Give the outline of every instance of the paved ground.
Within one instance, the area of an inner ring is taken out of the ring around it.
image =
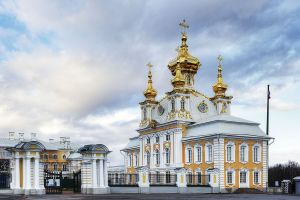
[[[300,196],[282,195],[257,194],[121,194],[99,195],[91,195],[69,194],[65,194],[63,195],[53,195],[31,196],[26,196],[0,195],[0,199],[17,200],[45,199],[54,200],[64,199],[65,200],[77,200],[86,199],[91,200],[95,199],[112,200],[117,199],[126,200],[130,199],[139,200],[167,200],[171,199],[182,200],[196,200],[200,199],[204,200],[208,199],[209,200],[213,199],[222,200],[238,200],[242,199],[253,200],[251,199],[258,200],[300,200]]]

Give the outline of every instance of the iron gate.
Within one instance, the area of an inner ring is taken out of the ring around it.
[[[73,189],[74,193],[80,193],[81,191],[81,170],[77,171],[79,172],[73,172]]]
[[[0,189],[6,189],[10,188],[11,177],[10,168],[10,161],[7,159],[0,159]]]
[[[53,172],[46,170],[44,170],[44,185],[46,192],[46,194],[62,194],[62,172]]]

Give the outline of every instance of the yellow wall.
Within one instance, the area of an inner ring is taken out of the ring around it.
[[[68,163],[67,159],[62,159],[64,154],[66,157],[67,158],[69,156],[70,152],[70,150],[47,150],[41,153],[41,160],[44,164],[48,164],[48,170],[54,170],[54,164],[58,164],[57,165],[59,171],[62,170],[63,166],[63,165],[67,165],[68,167]],[[53,155],[55,154],[57,155],[57,159],[53,159]],[[46,154],[48,155],[48,159],[45,159],[44,156]]]
[[[215,163],[206,163],[205,160],[205,144],[208,142],[212,143],[212,141],[208,140],[210,141],[205,140],[201,140],[201,141],[190,142],[185,144],[182,144],[182,161],[184,164],[184,168],[188,170],[191,170],[194,174],[198,168],[199,169],[201,170],[201,174],[205,174],[207,169],[212,168],[213,168],[214,164]],[[195,163],[194,158],[194,145],[197,144],[201,145],[202,149],[202,162],[198,164],[199,163]],[[192,163],[190,164],[186,164],[185,151],[185,149],[187,145],[190,145],[192,149]]]
[[[237,139],[231,140],[225,139],[224,142],[224,149],[225,155],[224,160],[225,160],[224,164],[225,168],[224,172],[225,176],[224,179],[224,183],[226,188],[239,188],[239,170],[242,169],[248,169],[249,171],[249,177],[248,175],[249,181],[249,187],[252,188],[262,189],[262,179],[263,175],[262,168],[263,170],[262,157],[263,159],[262,152],[262,142],[258,142],[261,146],[261,162],[259,163],[254,163],[253,160],[253,154],[252,149],[253,145],[257,143],[257,140],[243,140]],[[226,144],[230,141],[234,142],[235,146],[235,162],[231,163],[226,162]],[[248,162],[246,163],[241,163],[239,160],[239,148],[242,143],[247,143],[248,145]],[[235,172],[235,184],[231,185],[230,186],[226,184],[226,170],[227,170],[232,168]],[[256,170],[255,169],[260,171],[260,184],[256,185],[253,182],[253,170]]]

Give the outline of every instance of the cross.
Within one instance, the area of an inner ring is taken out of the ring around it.
[[[150,72],[152,70],[150,69],[154,66],[149,62],[147,65],[149,69]]]
[[[182,33],[186,34],[184,33],[186,33],[186,29],[190,27],[189,26],[184,18],[182,22],[180,22],[179,27],[180,25],[182,29]]]
[[[220,54],[217,58],[217,59],[219,63],[220,66],[222,61],[223,61],[223,58]]]

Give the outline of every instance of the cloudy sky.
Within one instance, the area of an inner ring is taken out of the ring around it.
[[[129,137],[136,136],[140,116],[138,103],[144,99],[142,93],[146,86],[147,69],[145,65],[150,61],[155,65],[153,71],[154,86],[161,97],[171,89],[170,81],[171,75],[167,68],[167,62],[176,55],[175,49],[180,43],[180,30],[178,24],[182,19],[186,19],[190,25],[188,32],[190,52],[201,60],[202,65],[196,77],[196,88],[209,96],[213,95],[211,87],[215,81],[217,68],[216,57],[220,54],[224,56],[223,72],[225,81],[230,87],[228,94],[233,95],[232,114],[261,123],[261,128],[265,131],[266,113],[266,85],[271,84],[271,102],[270,135],[277,138],[270,148],[271,164],[293,160],[300,162],[300,150],[299,146],[300,98],[300,5],[299,1],[236,1],[232,0],[206,1],[187,1],[161,0],[144,1],[138,0],[118,1],[40,0],[38,1],[0,1],[0,137],[7,137],[9,131],[22,132],[29,137],[30,132],[36,132],[41,139],[53,138],[57,139],[61,136],[70,136],[72,141],[83,144],[88,143],[103,143],[113,150],[110,161],[114,164],[120,164],[122,159],[119,151],[127,142]]]

